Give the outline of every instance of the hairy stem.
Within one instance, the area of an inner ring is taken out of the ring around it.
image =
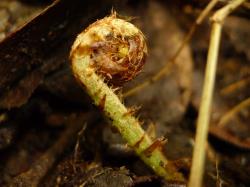
[[[78,56],[73,59],[72,64],[72,68],[77,79],[82,83],[86,90],[93,100],[95,105],[100,107],[108,118],[112,121],[113,126],[115,126],[127,142],[129,146],[131,146],[139,157],[159,175],[163,177],[168,180],[174,180],[185,181],[182,175],[176,171],[176,168],[170,163],[168,161],[163,154],[160,146],[152,146],[157,144],[152,141],[142,128],[138,120],[130,114],[129,110],[123,105],[117,96],[113,91],[103,80],[102,78],[95,73],[95,69],[91,65],[89,56]]]

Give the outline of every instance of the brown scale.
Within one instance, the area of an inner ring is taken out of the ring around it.
[[[158,138],[160,139],[156,139],[149,147],[144,150],[144,154],[147,156],[150,156],[152,152],[158,148],[158,149],[162,149],[162,147],[166,142],[167,140],[163,138]]]
[[[133,147],[138,148],[141,143],[145,137],[145,133],[133,146]]]
[[[102,112],[105,106],[106,96],[107,95],[104,95],[100,101],[98,107]]]

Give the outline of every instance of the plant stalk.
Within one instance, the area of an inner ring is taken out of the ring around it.
[[[168,180],[173,180],[184,181],[182,174],[178,173],[175,167],[170,163],[168,161],[163,154],[160,146],[152,147],[154,143],[142,128],[138,120],[130,114],[129,110],[123,105],[117,96],[113,91],[104,81],[100,76],[95,73],[95,69],[91,65],[89,56],[78,56],[73,58],[72,63],[72,68],[74,73],[76,77],[84,86],[86,90],[90,96],[93,100],[95,105],[102,109],[106,116],[112,121],[112,125],[116,127],[121,134],[123,138],[127,141],[128,145],[132,147],[138,156],[160,176],[161,176]]]

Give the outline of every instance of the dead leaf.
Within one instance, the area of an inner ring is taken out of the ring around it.
[[[73,3],[68,0],[58,0],[48,7],[39,15],[0,43],[0,98],[1,108],[8,108],[19,107],[27,101],[42,80],[44,76],[58,68],[63,64],[68,63],[68,59],[70,47],[77,34],[88,24],[92,21],[99,15],[104,13],[105,8],[109,6],[109,3],[102,1],[102,3],[93,1],[90,6],[85,6],[85,2],[78,0]],[[30,78],[34,78],[37,71],[41,74],[36,76],[36,81],[28,84]],[[96,3],[101,9],[96,10]]]

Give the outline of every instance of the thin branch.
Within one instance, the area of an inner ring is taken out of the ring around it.
[[[204,171],[205,155],[205,148],[208,132],[209,123],[211,110],[211,106],[214,87],[216,71],[220,40],[221,36],[222,24],[224,20],[227,16],[230,13],[244,2],[244,0],[235,0],[230,3],[216,12],[212,18],[213,23],[212,26],[210,42],[208,53],[206,69],[201,101],[198,118],[194,149],[193,154],[191,171],[190,178],[188,186],[191,187],[200,187],[202,184],[203,175]]]
[[[228,123],[230,120],[231,119],[238,113],[243,109],[249,107],[250,105],[250,97],[241,102],[226,113],[221,117],[219,122],[218,125],[219,126],[221,127]]]
[[[242,79],[227,86],[220,90],[220,94],[225,96],[226,95],[232,94],[235,91],[243,88],[247,86],[250,82],[250,77],[246,77],[248,78]]]

